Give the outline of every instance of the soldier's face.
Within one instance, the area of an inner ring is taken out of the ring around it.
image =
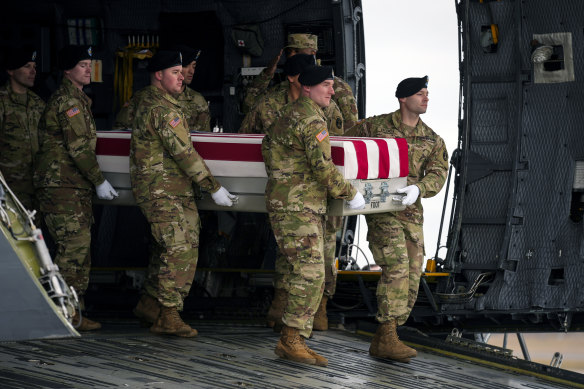
[[[426,112],[428,106],[429,98],[429,94],[427,88],[423,88],[415,94],[411,96],[404,98],[398,99],[402,102],[405,109],[412,113],[418,114],[422,114]]]
[[[17,69],[7,71],[7,72],[12,80],[14,82],[21,86],[29,88],[33,86],[35,81],[36,73],[36,63],[32,61]]]
[[[308,87],[308,96],[316,103],[321,107],[329,107],[331,99],[334,94],[333,86],[334,82],[333,80],[326,80],[314,86]]]
[[[162,70],[158,72],[161,85],[162,89],[171,94],[176,94],[181,92],[184,77],[182,74],[182,68],[181,64],[173,67]]]
[[[184,78],[184,82],[186,85],[190,85],[193,79],[194,73],[195,75],[196,65],[196,61],[192,61],[191,63],[184,67],[182,67],[182,74]]]
[[[91,60],[83,60],[79,61],[75,67],[69,70],[64,71],[66,77],[67,77],[71,80],[73,84],[80,88],[91,83]]]

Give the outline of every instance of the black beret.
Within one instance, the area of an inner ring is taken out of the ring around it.
[[[334,73],[332,67],[326,66],[309,66],[300,73],[299,80],[300,84],[306,86],[312,86],[317,85],[326,80],[334,80]]]
[[[11,48],[6,51],[6,57],[4,62],[4,66],[6,70],[15,70],[25,65],[29,62],[36,62],[37,55],[37,51],[32,49],[20,48]]]
[[[407,78],[401,81],[398,85],[395,94],[396,98],[402,98],[411,96],[415,94],[423,88],[427,88],[428,84],[428,76],[417,78]]]
[[[194,61],[197,61],[201,53],[201,49],[194,49],[185,45],[179,44],[171,47],[170,50],[173,51],[179,51],[182,55],[182,64],[187,65]]]
[[[316,66],[316,61],[314,55],[304,54],[297,54],[288,58],[284,66],[284,73],[289,76],[295,76],[301,73],[303,70],[309,66]]]
[[[93,55],[91,46],[77,46],[69,45],[61,49],[59,53],[58,58],[59,69],[64,70],[68,70],[74,68],[79,61],[85,60],[92,59]]]
[[[173,50],[160,50],[151,58],[146,70],[150,72],[154,72],[162,70],[176,66],[182,66],[182,57],[181,52]]]

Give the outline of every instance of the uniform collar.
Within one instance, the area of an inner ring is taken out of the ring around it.
[[[178,106],[179,104],[177,98],[165,91],[153,85],[148,86],[152,92],[153,93],[157,96],[162,98],[166,100],[174,105]]]
[[[22,105],[26,105],[29,97],[29,93],[30,93],[29,89],[27,88],[25,93],[23,94],[16,93],[12,88],[9,80],[6,84],[6,89],[8,93],[8,95],[10,99],[13,103]]]
[[[425,125],[421,118],[419,118],[417,125],[413,127],[407,125],[402,122],[401,110],[399,109],[392,113],[392,120],[395,127],[402,130],[405,134],[420,135],[424,131]]]

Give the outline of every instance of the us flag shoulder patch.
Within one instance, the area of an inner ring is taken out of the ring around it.
[[[325,128],[325,130],[323,130],[315,136],[319,142],[321,142],[328,136],[328,132]]]
[[[178,117],[176,117],[172,120],[169,123],[172,128],[175,128],[179,123],[180,125],[181,120],[180,117],[176,116]]]
[[[66,111],[67,116],[70,118],[71,118],[80,113],[80,111],[78,107],[73,107]]]

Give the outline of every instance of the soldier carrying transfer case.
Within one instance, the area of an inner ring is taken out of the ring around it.
[[[203,131],[210,132],[210,121],[211,117],[208,103],[205,99],[202,94],[188,87],[192,82],[195,71],[197,61],[201,51],[193,49],[184,45],[175,45],[170,51],[182,52],[183,60],[182,74],[184,78],[182,89],[175,96],[184,115],[190,131]],[[137,109],[142,99],[147,93],[148,86],[135,92],[131,99],[124,104],[116,116],[115,123],[113,128],[117,130],[122,129],[131,129],[133,124]]]
[[[4,66],[9,77],[8,82],[0,88],[0,168],[8,184],[26,208],[30,210],[36,208],[33,181],[33,159],[39,148],[38,137],[38,123],[45,106],[44,101],[29,89],[35,84],[37,51],[21,48],[16,48],[8,51]]]
[[[148,323],[153,323],[150,329],[152,333],[173,335],[183,337],[194,337],[198,332],[183,322],[178,312],[183,309],[183,300],[188,295],[195,273],[198,256],[200,222],[194,198],[193,182],[212,193],[213,200],[219,205],[229,207],[236,198],[217,182],[202,159],[193,147],[188,126],[178,102],[174,97],[181,90],[183,78],[181,53],[176,51],[159,51],[151,59],[147,69],[151,75],[151,85],[146,88],[136,112],[131,139],[130,162],[130,171],[133,194],[136,201],[149,223],[155,247],[151,254],[147,277],[144,284],[142,296],[133,313]]]
[[[95,152],[97,140],[96,127],[91,111],[91,100],[81,89],[91,82],[91,47],[67,46],[58,53],[59,68],[65,72],[61,85],[51,96],[39,123],[39,142],[40,148],[35,161],[34,182],[37,196],[47,227],[57,246],[55,261],[68,285],[73,286],[80,300],[80,308],[84,309],[83,297],[88,286],[91,261],[90,254],[91,226],[93,222],[92,205],[93,187],[100,199],[110,200],[119,196],[100,171]],[[102,325],[76,313],[73,318],[73,323],[80,331],[100,329]]]
[[[310,66],[315,66],[314,56],[309,54],[297,54],[287,58],[284,68],[288,83],[281,83],[267,92],[245,117],[240,128],[240,133],[264,133],[279,116],[284,106],[289,103],[295,101],[300,97],[302,88],[298,79],[301,71]],[[328,330],[328,322],[326,307],[327,301],[335,294],[337,273],[335,260],[336,238],[336,233],[342,222],[342,217],[334,216],[326,216],[324,244],[325,282],[324,294],[314,319],[313,330]],[[282,255],[278,255],[275,265],[274,297],[267,315],[267,324],[279,333],[283,324],[281,320],[287,301],[288,279],[286,260]],[[321,108],[326,116],[328,132],[333,135],[343,135],[343,117],[336,103],[331,100],[329,106]]]
[[[364,198],[341,174],[332,162],[329,136],[322,108],[328,105],[334,92],[332,68],[315,66],[302,71],[299,80],[302,85],[302,96],[292,103],[285,106],[281,115],[268,130],[262,142],[262,152],[268,177],[266,189],[266,205],[279,250],[286,258],[290,273],[288,296],[282,320],[284,324],[275,352],[280,357],[303,363],[326,366],[328,361],[305,345],[305,338],[310,337],[314,315],[322,297],[324,285],[323,226],[328,197],[350,199],[349,206],[354,209],[362,209],[365,204]]]
[[[399,83],[395,94],[399,101],[400,109],[392,113],[368,118],[347,131],[347,135],[358,136],[396,138],[405,138],[409,146],[409,174],[406,187],[397,191],[407,194],[401,202],[408,207],[401,211],[366,215],[368,230],[368,239],[375,262],[382,268],[382,274],[377,287],[378,312],[376,318],[380,324],[368,350],[372,356],[406,362],[417,355],[416,351],[402,343],[397,336],[396,326],[404,324],[409,316],[417,297],[424,256],[423,229],[423,209],[420,199],[435,196],[441,189],[446,179],[448,167],[448,155],[444,141],[420,119],[420,115],[426,112],[428,101],[428,77],[408,78]]]
[[[346,128],[353,126],[358,121],[358,112],[356,102],[351,88],[346,81],[339,77],[335,76],[334,81],[334,92],[333,101],[335,101],[342,113]],[[268,89],[269,84],[273,77],[282,52],[281,50],[279,53],[261,73],[253,81],[246,89],[246,94],[243,106],[243,112],[246,113],[258,102],[261,97]],[[299,54],[306,54],[315,56],[318,49],[318,39],[317,35],[297,33],[288,35],[288,43],[285,49],[287,58]]]
[[[177,95],[177,100],[187,121],[190,132],[199,131],[211,132],[210,123],[211,118],[209,106],[203,95],[189,87],[192,83],[196,68],[197,61],[201,53],[201,50],[196,50],[185,45],[177,45],[171,50],[180,51],[183,57],[183,63],[182,72],[184,79],[181,92]]]

